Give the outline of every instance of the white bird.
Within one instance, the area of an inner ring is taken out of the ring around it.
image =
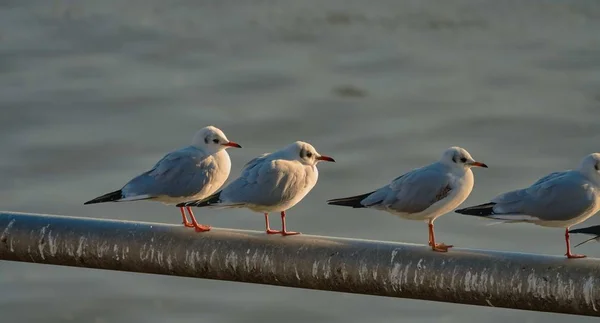
[[[119,190],[108,193],[84,203],[85,205],[99,203],[144,200],[158,201],[168,205],[179,203],[193,199],[200,199],[209,196],[219,189],[225,182],[229,175],[231,167],[231,160],[225,149],[231,147],[242,148],[239,144],[228,140],[224,133],[216,127],[208,126],[198,131],[194,136],[191,145],[169,153],[156,163],[152,169],[134,178]],[[197,232],[210,231],[210,226],[199,224],[190,208],[186,208],[192,221],[188,222],[183,206],[180,210],[184,226],[189,227],[194,227]]]
[[[569,258],[582,258],[586,256],[571,253],[569,235],[569,227],[584,221],[596,213],[600,208],[600,153],[593,153],[584,158],[577,169],[552,173],[542,178],[527,188],[512,191],[499,195],[487,203],[458,210],[456,212],[461,214],[474,215],[494,219],[503,220],[509,223],[527,222],[546,227],[554,227],[565,228],[565,236],[567,253],[565,255]]]
[[[462,203],[471,193],[474,183],[474,177],[470,168],[475,166],[488,168],[485,164],[474,160],[465,149],[458,147],[452,147],[444,151],[439,161],[420,168],[415,169],[395,179],[391,183],[372,192],[356,196],[329,200],[327,204],[360,208],[370,208],[385,211],[403,218],[413,220],[420,220],[428,222],[429,232],[429,244],[434,251],[446,252],[453,245],[446,245],[442,243],[436,243],[434,229],[434,222],[436,218],[451,211]]]
[[[246,164],[240,176],[220,191],[205,199],[178,204],[177,207],[187,207],[191,206],[202,207],[208,206],[223,208],[247,208],[255,212],[263,213],[265,217],[266,233],[271,234],[294,235],[300,232],[287,231],[285,219],[286,211],[302,200],[316,184],[318,179],[318,171],[316,166],[319,161],[336,162],[333,158],[318,153],[313,146],[305,142],[297,141],[278,151],[255,158]],[[272,212],[280,212],[282,224],[282,230],[270,230],[268,214]]]

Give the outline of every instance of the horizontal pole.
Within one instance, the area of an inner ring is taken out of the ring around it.
[[[453,248],[449,253],[434,252],[426,246],[410,244],[304,235],[281,237],[254,231],[217,229],[202,233],[176,225],[6,212],[0,212],[0,260],[5,260],[200,278],[372,295],[560,313],[600,316],[600,261],[596,259],[568,259],[564,257]]]

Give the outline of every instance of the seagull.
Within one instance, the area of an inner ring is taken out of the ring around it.
[[[285,212],[303,199],[317,183],[318,177],[317,163],[321,161],[336,162],[333,158],[318,153],[313,146],[305,142],[297,141],[273,153],[267,153],[253,159],[245,165],[240,176],[220,191],[203,200],[197,200],[178,204],[177,207],[203,207],[207,206],[222,208],[247,208],[252,211],[264,214],[267,234],[296,235],[300,232],[287,231],[285,219]],[[270,229],[268,214],[272,212],[280,212],[282,224],[282,230],[274,230]]]
[[[588,239],[574,246],[576,247],[593,240],[600,241],[600,225],[598,225],[594,226],[571,230],[569,230],[569,233],[580,233],[587,234],[595,236],[593,237]]]
[[[487,168],[486,164],[475,161],[465,149],[458,147],[451,147],[444,151],[439,161],[420,168],[414,169],[396,178],[389,184],[374,191],[365,194],[344,198],[328,200],[327,204],[357,208],[370,208],[385,211],[403,218],[413,220],[420,220],[428,222],[429,232],[429,244],[434,251],[445,252],[453,246],[435,242],[434,223],[436,218],[449,212],[460,205],[469,196],[474,184],[474,177],[470,167],[482,167]]]
[[[209,196],[219,189],[225,182],[229,175],[231,167],[231,160],[225,149],[231,147],[242,148],[239,144],[228,140],[224,133],[219,129],[213,126],[208,126],[198,131],[194,136],[191,145],[169,153],[156,163],[152,169],[132,179],[120,189],[100,196],[84,203],[84,205],[107,202],[117,202],[143,200],[149,200],[158,201],[168,205],[179,203],[193,199],[200,199]],[[187,220],[184,208],[180,207],[181,216],[185,227],[192,227],[199,232],[209,231],[211,227],[206,225],[199,224],[190,208],[186,208],[192,221]]]
[[[593,153],[584,158],[577,169],[557,172],[552,173],[542,178],[527,188],[511,191],[495,197],[491,202],[458,210],[456,212],[462,214],[472,215],[501,220],[510,223],[527,222],[546,227],[554,227],[565,228],[566,254],[567,258],[585,258],[585,255],[572,254],[570,248],[569,227],[584,221],[596,213],[600,208],[600,153]]]

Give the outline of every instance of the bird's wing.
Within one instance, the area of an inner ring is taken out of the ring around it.
[[[492,200],[494,204],[493,209],[494,215],[490,216],[497,219],[510,220],[535,221],[535,220],[550,221],[567,221],[578,216],[595,207],[596,199],[594,195],[591,191],[590,184],[580,175],[574,172],[560,174],[554,173],[545,177],[545,180],[539,180],[528,188],[516,190],[502,194]]]
[[[146,195],[154,197],[159,196],[179,197],[192,196],[198,193],[213,181],[215,175],[217,166],[215,160],[210,156],[206,156],[193,149],[182,149],[170,153],[165,156],[149,171],[135,178],[126,185],[123,190],[129,195]]]
[[[388,185],[374,192],[361,202],[367,207],[385,207],[395,211],[408,214],[421,212],[425,210],[435,203],[448,197],[453,188],[449,178],[445,172],[436,165],[431,165],[421,168],[415,169],[397,178]]]
[[[246,171],[247,169],[251,169],[255,166],[261,161],[265,160],[272,153],[265,153],[261,155],[252,159],[243,166],[243,171]]]
[[[314,182],[310,180],[307,167],[299,163],[294,161],[261,159],[248,166],[244,171],[242,175],[222,190],[220,197],[220,204],[225,205],[238,205],[249,204],[266,206],[275,205],[291,200],[306,189],[310,189]]]
[[[543,183],[556,178],[561,177],[569,173],[568,171],[557,171],[559,172],[554,172],[547,175],[541,178],[537,181],[530,186],[535,186]]]

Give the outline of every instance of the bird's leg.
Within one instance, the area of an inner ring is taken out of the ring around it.
[[[570,259],[585,258],[586,256],[587,255],[577,254],[573,254],[571,253],[570,242],[569,227],[567,227],[565,232],[565,236],[567,252],[565,255]]]
[[[432,250],[437,251],[435,245],[435,239],[433,231],[433,222],[431,221],[430,220],[428,224],[429,240],[429,246],[433,247],[432,248]]]
[[[449,248],[453,248],[453,245],[445,245],[444,243],[436,244],[435,239],[435,234],[434,229],[433,220],[429,220],[428,227],[429,225],[430,245],[431,246],[433,251],[442,252],[447,252]]]
[[[432,231],[433,225],[430,225],[429,228],[429,240],[428,245],[431,246],[432,246]]]
[[[207,225],[203,225],[198,223],[191,209],[191,207],[186,207],[186,209],[191,219],[192,226],[194,227],[196,232],[203,232],[210,231],[211,227]]]
[[[265,230],[267,234],[279,234],[283,231],[275,230],[270,229],[268,214],[269,215],[268,213],[264,213],[265,219],[266,230]]]
[[[292,235],[297,235],[301,232],[287,231],[286,226],[285,216],[285,211],[282,211],[281,213],[282,229],[281,233],[283,236]]]
[[[182,222],[185,227],[193,227],[193,224],[189,222],[188,221],[183,207],[180,207],[181,214],[182,216],[183,222]]]

